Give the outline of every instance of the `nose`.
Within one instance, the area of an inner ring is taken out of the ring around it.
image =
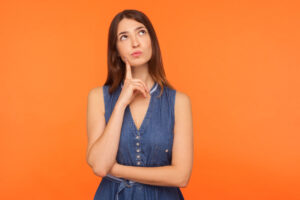
[[[137,38],[138,37],[133,36],[132,39],[132,46],[135,47],[139,46],[139,42]]]

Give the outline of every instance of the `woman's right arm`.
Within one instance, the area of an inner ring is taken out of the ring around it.
[[[87,153],[86,158],[88,163],[92,168],[95,174],[102,177],[106,175],[110,170],[113,166],[116,161],[116,157],[118,149],[125,108],[135,97],[139,93],[144,95],[144,97],[149,96],[149,89],[142,80],[132,78],[130,62],[125,58],[126,68],[126,74],[123,87],[116,103],[113,110],[109,120],[105,127],[105,119],[104,115],[105,111],[105,107],[103,95],[103,87],[94,88],[90,91],[88,95],[87,116],[87,124],[88,142]]]
[[[103,94],[103,87],[98,87],[91,90],[88,95],[87,114],[87,131],[88,137],[87,154],[86,156],[87,162],[92,169],[95,174],[99,176],[104,177],[112,167],[116,160],[120,136],[124,113],[126,106],[124,106],[117,101],[113,110],[110,118],[106,126],[105,123],[105,108]]]

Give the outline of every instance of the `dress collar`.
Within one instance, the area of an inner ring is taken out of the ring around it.
[[[150,90],[150,95],[156,91],[158,87],[158,83],[156,82],[155,82]],[[121,82],[121,89],[123,86],[123,82]]]

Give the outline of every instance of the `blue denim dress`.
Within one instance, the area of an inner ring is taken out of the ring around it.
[[[161,89],[159,84],[155,82],[150,91],[151,99],[146,114],[139,129],[135,125],[129,106],[126,107],[124,114],[120,137],[119,146],[116,159],[119,164],[124,165],[140,167],[154,167],[171,165],[173,140],[174,122],[174,107],[176,90],[172,90],[170,87],[164,86],[163,94],[159,97]],[[117,177],[107,174],[101,181],[94,196],[94,200],[184,200],[184,198],[179,187],[163,186],[145,184]],[[111,94],[108,93],[109,85],[103,85],[103,92],[105,107],[105,119],[107,124],[122,89],[123,83],[122,81],[118,88]]]

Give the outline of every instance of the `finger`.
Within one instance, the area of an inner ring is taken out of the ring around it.
[[[142,84],[140,85],[144,87],[143,88],[145,91],[148,97],[150,94],[149,89],[148,91],[147,87],[144,82],[139,79],[132,79],[132,82],[135,83]]]
[[[142,94],[146,99],[147,95],[147,94],[144,88],[141,84],[137,83],[134,83],[133,86],[134,90],[139,91],[141,94],[142,92]]]
[[[133,82],[137,82],[141,83],[147,92],[151,92],[150,91],[144,82],[139,79],[132,79]]]
[[[127,59],[128,58],[125,58],[126,68],[126,79],[132,79],[131,68],[131,67]]]
[[[147,93],[148,91],[149,93],[149,90],[145,83],[139,79],[132,79],[132,82],[137,83],[143,84],[142,85]]]
[[[135,88],[135,86],[139,88],[136,88],[140,91],[138,92],[141,92],[143,96],[144,95],[146,98],[148,95],[148,94],[144,87],[141,83],[138,82],[132,83]]]

